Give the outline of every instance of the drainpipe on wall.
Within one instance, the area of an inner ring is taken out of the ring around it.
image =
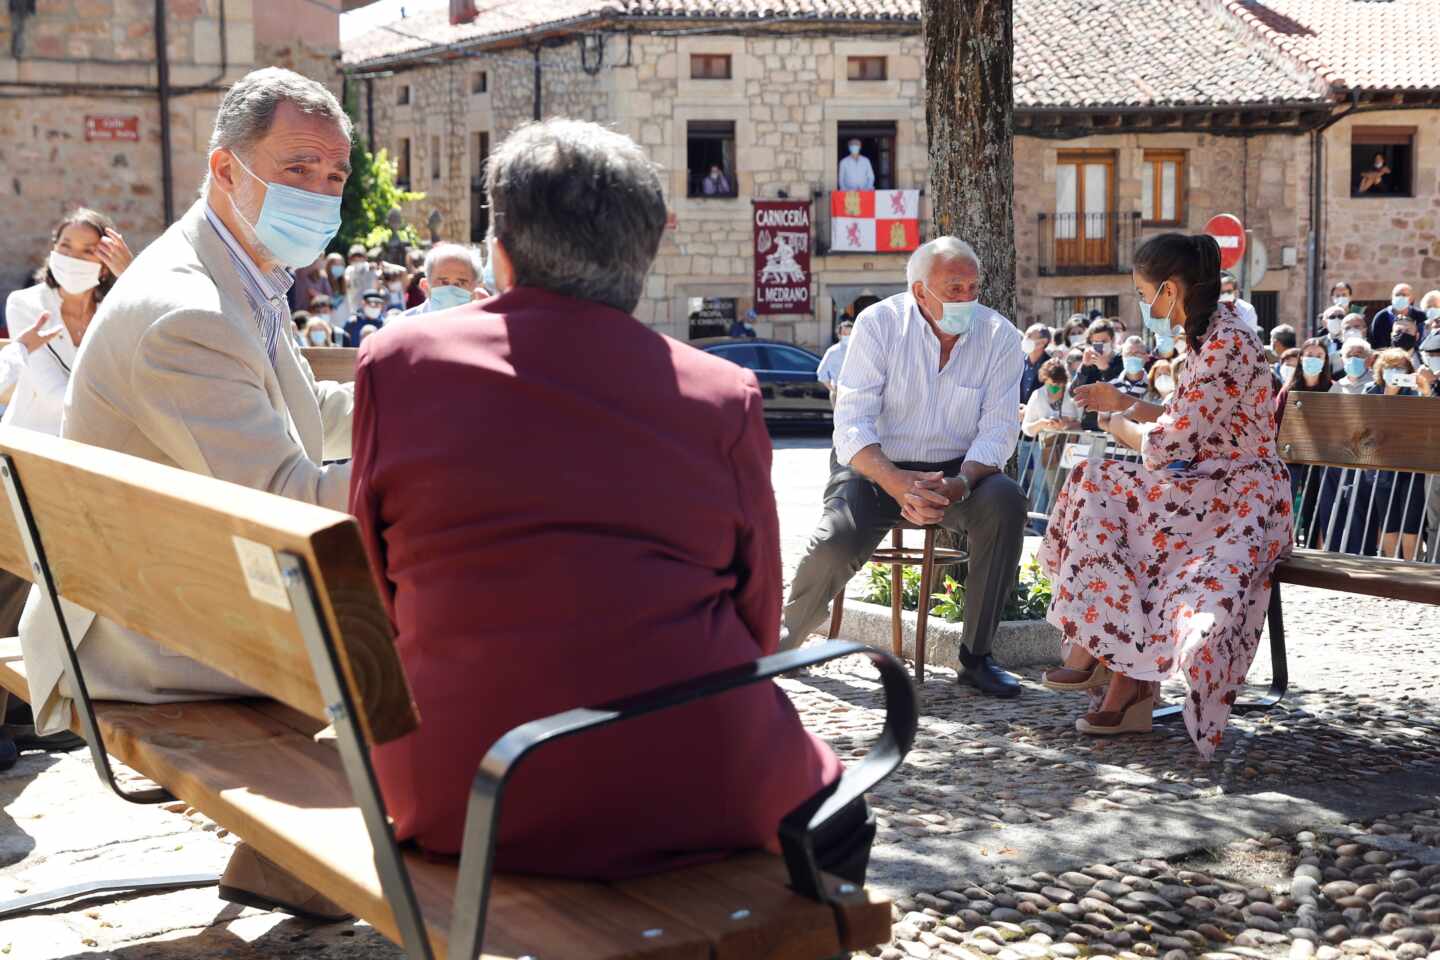
[[[154,33],[156,50],[161,151],[162,191],[164,221],[167,226],[174,222],[174,202],[169,71],[166,25],[166,0],[155,0]]]
[[[538,121],[542,120],[542,84],[541,45],[537,43],[533,49],[534,65],[533,120]]]
[[[1321,294],[1319,287],[1322,281],[1322,266],[1321,261],[1325,247],[1323,224],[1323,155],[1324,129],[1312,131],[1311,158],[1311,214],[1308,275],[1308,292],[1306,321],[1307,335],[1314,335],[1312,327],[1318,314]]]
[[[367,77],[365,81],[367,129],[367,149],[373,155],[375,151],[374,100],[374,79]]]

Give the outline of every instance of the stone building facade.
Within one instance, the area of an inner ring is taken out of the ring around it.
[[[1137,22],[1130,0],[1015,0],[1015,231],[1017,252],[1017,323],[1055,322],[1081,311],[1137,317],[1129,260],[1139,242],[1164,230],[1199,232],[1216,213],[1239,216],[1267,264],[1238,269],[1266,326],[1284,322],[1309,330],[1334,278],[1351,280],[1358,300],[1379,301],[1399,279],[1426,288],[1440,281],[1435,195],[1440,184],[1440,69],[1411,63],[1403,76],[1380,75],[1387,15],[1404,16],[1417,33],[1440,28],[1440,6],[1402,0],[1389,14],[1365,3],[1270,0],[1306,32],[1281,32],[1238,0],[1179,0],[1155,5]],[[863,293],[883,296],[904,288],[904,256],[828,253],[829,202],[847,129],[864,130],[866,153],[883,140],[890,186],[928,191],[923,44],[915,0],[883,0],[866,20],[833,0],[811,0],[803,26],[751,20],[745,3],[714,0],[701,15],[680,4],[667,19],[648,12],[666,7],[569,0],[564,21],[545,10],[452,23],[442,14],[406,19],[403,38],[378,33],[346,46],[343,69],[375,97],[365,135],[393,153],[404,143],[411,187],[427,194],[405,213],[424,232],[461,239],[484,235],[482,160],[489,147],[535,115],[592,118],[634,137],[664,170],[672,227],[667,233],[637,315],[678,338],[714,330],[712,321],[746,313],[753,295],[751,200],[813,199],[812,315],[760,317],[759,333],[819,348],[830,342],[834,323]],[[694,196],[696,132],[728,138],[735,197]],[[1374,142],[1398,168],[1389,189],[1356,196],[1356,150]],[[922,239],[931,211],[922,196]]]
[[[44,261],[55,221],[76,205],[89,205],[113,217],[132,249],[138,252],[168,226],[164,201],[154,4],[148,0],[41,0],[34,15],[16,15],[7,4],[0,8],[0,189],[5,229],[0,232],[0,304],[9,291],[30,284],[32,274]],[[165,24],[170,75],[168,106],[171,134],[171,216],[180,216],[193,200],[206,171],[207,146],[216,110],[225,87],[259,65],[284,65],[322,81],[340,93],[338,12],[300,0],[168,0]],[[20,56],[13,56],[18,32]]]
[[[701,329],[691,314],[745,316],[753,301],[752,198],[813,198],[815,222],[828,226],[829,192],[835,190],[844,123],[866,123],[892,129],[893,188],[925,189],[927,164],[920,79],[922,46],[919,36],[870,40],[863,37],[666,36],[638,34],[627,37],[612,35],[541,49],[540,115],[565,116],[602,122],[636,139],[663,169],[673,228],[667,231],[636,316],[682,340]],[[407,206],[406,216],[425,237],[433,221],[440,239],[472,239],[484,235],[480,172],[486,148],[535,116],[535,55],[528,50],[483,51],[451,62],[388,70],[373,78],[356,71],[366,100],[358,111],[363,135],[399,162],[402,179],[426,197]],[[756,318],[759,334],[816,346],[829,343],[834,318],[866,290],[881,296],[904,288],[904,255],[820,254],[812,255],[817,314]],[[695,124],[733,124],[735,196],[693,196],[687,176],[690,132]],[[884,57],[888,80],[859,84],[846,79],[848,56]],[[692,79],[691,56],[728,57],[729,79]],[[922,201],[922,222],[930,215]]]

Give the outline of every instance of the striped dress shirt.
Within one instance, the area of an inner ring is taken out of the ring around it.
[[[206,218],[223,242],[242,283],[242,289],[256,322],[260,338],[265,345],[270,362],[275,365],[277,347],[281,331],[291,321],[287,293],[294,280],[293,273],[278,264],[269,270],[261,270],[207,203],[205,210]]]
[[[1024,362],[1020,331],[1008,320],[988,307],[977,307],[973,329],[956,343],[944,368],[940,368],[940,342],[907,291],[866,308],[856,322],[839,381],[834,416],[834,450],[839,463],[846,464],[863,448],[878,443],[890,461],[936,464],[960,458],[1003,469],[1016,446],[1020,425],[1018,391]]]

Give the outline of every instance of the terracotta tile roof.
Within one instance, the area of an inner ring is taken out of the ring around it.
[[[1016,0],[1015,9],[1015,104],[1023,108],[1182,106],[1231,105],[1323,101],[1324,85],[1211,5],[1195,0],[1162,0],[1140,4],[1130,0]]]
[[[1255,0],[1015,0],[1015,100],[1017,107],[1035,109],[1232,105],[1324,101],[1327,91],[1323,78],[1274,46],[1268,36],[1231,15],[1227,7]],[[905,30],[919,30],[920,0],[481,0],[479,16],[473,23],[450,26],[446,9],[426,12],[363,35],[345,46],[342,59],[350,66],[421,53],[449,43],[481,44],[581,20],[706,19],[774,22],[781,19],[901,23]],[[1282,0],[1292,4],[1353,4],[1361,0]],[[1394,0],[1405,4],[1440,4],[1440,0]]]
[[[1347,90],[1372,91],[1440,90],[1440,61],[1428,47],[1440,34],[1440,0],[1225,0],[1226,10],[1271,43],[1337,87]]]

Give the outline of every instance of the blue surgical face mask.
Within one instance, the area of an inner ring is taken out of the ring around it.
[[[313,263],[333,238],[341,225],[341,197],[324,195],[262,180],[232,151],[237,164],[252,177],[265,185],[266,191],[260,214],[251,227],[256,237],[277,260],[293,269],[300,269]]]
[[[471,302],[472,298],[471,291],[466,288],[448,285],[431,288],[429,298],[435,311],[453,308]]]
[[[1123,365],[1125,373],[1134,376],[1144,372],[1144,359],[1136,356],[1123,357]]]
[[[1350,378],[1358,380],[1363,377],[1366,370],[1366,364],[1364,358],[1360,357],[1349,357],[1344,360],[1344,368],[1345,372]]]
[[[1433,306],[1426,308],[1425,312],[1426,316],[1427,322],[1432,322],[1440,318],[1440,307]]]
[[[1392,298],[1391,304],[1394,310],[1399,311],[1403,311],[1409,309],[1410,301],[1407,296],[1397,295]]]
[[[343,264],[332,264],[329,269],[330,276],[337,279],[343,276],[345,268]]]
[[[1158,299],[1163,289],[1163,282],[1157,290],[1155,297],[1147,304],[1143,299],[1139,300],[1139,308],[1143,326],[1157,335],[1167,333],[1171,328],[1169,319],[1174,307],[1174,300],[1164,317],[1157,317],[1153,315],[1152,310],[1153,305]]]
[[[860,144],[850,144],[848,148],[851,156],[858,156],[861,152],[862,148]]]
[[[974,320],[975,309],[978,305],[978,301],[953,302],[942,301],[942,315],[938,321],[939,328],[946,334],[952,336],[964,336],[971,330]],[[940,299],[926,283],[926,288],[936,299]]]
[[[1440,374],[1440,353],[1429,353],[1424,355],[1424,361],[1427,367],[1433,372]]]
[[[1314,377],[1319,376],[1327,362],[1326,358],[1322,358],[1311,356],[1305,356],[1301,358],[1301,367],[1304,373],[1308,376]]]

